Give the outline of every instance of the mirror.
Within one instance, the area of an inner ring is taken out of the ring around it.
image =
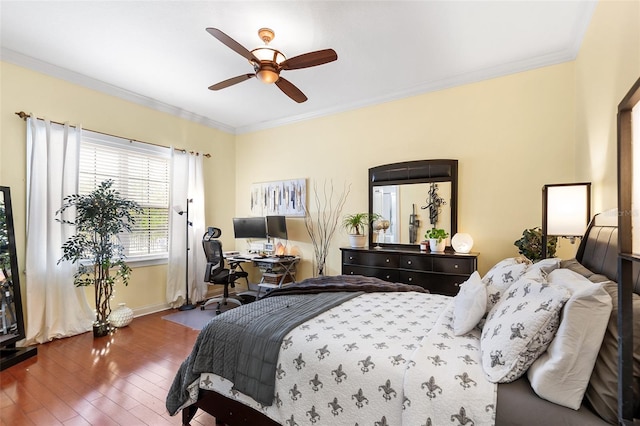
[[[0,185],[0,287],[1,291],[0,300],[0,346],[1,352],[0,369],[4,369],[36,353],[35,347],[26,349],[22,348],[16,349],[15,342],[25,338],[25,334],[20,290],[19,275],[14,234],[10,189]]]
[[[371,225],[369,235],[369,248],[375,245],[388,246],[418,245],[424,238],[425,232],[434,227],[445,229],[449,234],[449,240],[457,231],[457,160],[421,160],[383,165],[369,169],[370,186],[369,199],[369,213],[381,215],[383,219],[388,221],[388,228],[384,229],[379,221]]]

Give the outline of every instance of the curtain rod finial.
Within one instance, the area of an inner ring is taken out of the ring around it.
[[[30,117],[30,114],[25,113],[24,111],[22,111],[14,113],[19,116],[21,119],[25,120]]]

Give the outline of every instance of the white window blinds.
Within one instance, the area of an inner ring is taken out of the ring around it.
[[[125,248],[125,254],[129,261],[144,260],[167,257],[169,232],[169,179],[170,149],[132,141],[89,131],[83,131],[80,151],[79,184],[78,190],[80,194],[88,193],[104,180],[110,179],[114,180],[113,188],[120,192],[123,197],[137,202],[143,210],[142,214],[136,216],[136,220],[131,233],[120,234],[120,239]]]

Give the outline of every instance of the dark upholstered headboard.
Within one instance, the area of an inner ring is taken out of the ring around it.
[[[595,215],[592,219],[582,240],[576,254],[576,260],[588,269],[596,274],[603,275],[610,280],[618,283],[618,223],[617,210],[611,210]],[[636,263],[633,270],[634,282],[634,292],[640,294],[640,264]]]

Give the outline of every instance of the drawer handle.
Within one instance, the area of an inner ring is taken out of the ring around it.
[[[388,258],[386,258],[386,263],[389,263],[390,261],[390,259]]]
[[[349,260],[353,260],[354,259],[352,255],[351,257],[350,255]]]
[[[458,269],[459,265],[458,267],[458,264],[455,264],[454,267],[456,269]]]
[[[352,271],[351,270],[350,275],[353,275],[355,273]]]
[[[409,259],[407,262],[408,265],[411,265],[412,263],[411,259],[410,261]]]
[[[412,282],[413,278],[412,280],[412,277],[409,277],[408,281],[411,282]]]
[[[390,279],[390,275],[388,275],[387,274],[386,279]]]

